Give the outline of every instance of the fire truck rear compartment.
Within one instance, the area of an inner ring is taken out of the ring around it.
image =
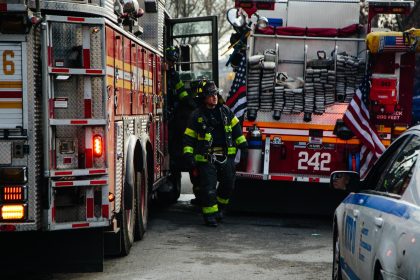
[[[103,78],[99,77],[68,75],[56,75],[53,85],[55,93],[53,101],[54,117],[61,119],[69,119],[90,117],[96,119],[104,118],[102,95]]]
[[[49,16],[47,22],[46,42],[48,46],[47,61],[49,78],[48,83],[48,120],[43,124],[48,124],[46,128],[48,135],[48,158],[46,166],[49,175],[50,197],[49,208],[45,210],[48,217],[47,223],[43,226],[51,230],[61,230],[79,228],[101,227],[109,225],[108,174],[106,153],[107,147],[107,116],[105,110],[106,85],[105,80],[104,23],[102,19],[96,18],[84,18],[75,23],[71,17]]]
[[[87,216],[93,214],[93,218],[98,218],[102,217],[102,189],[89,186],[81,186],[79,187],[57,188],[54,191],[55,195],[55,222],[60,223],[74,222],[78,222],[87,221]],[[86,196],[87,192],[90,192],[93,191],[93,198],[87,198]],[[90,205],[89,206],[88,200],[93,200],[93,208],[89,209]],[[93,210],[93,213],[86,213]]]

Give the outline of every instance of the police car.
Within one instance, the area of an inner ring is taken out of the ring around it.
[[[420,279],[420,160],[417,160],[420,150],[420,126],[415,126],[407,131],[391,144],[375,164],[364,179],[360,181],[358,173],[347,171],[339,171],[331,173],[331,184],[334,188],[346,190],[350,192],[335,211],[333,227],[334,231],[334,253],[332,279]]]

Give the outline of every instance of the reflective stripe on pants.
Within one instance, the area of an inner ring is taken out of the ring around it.
[[[210,207],[218,203],[217,197],[221,198],[224,200],[228,201],[232,193],[234,188],[235,178],[235,165],[233,157],[228,157],[226,162],[224,164],[212,163],[202,163],[198,164],[200,184],[199,185],[199,196],[202,207]],[[219,182],[219,185],[216,191],[217,182]]]

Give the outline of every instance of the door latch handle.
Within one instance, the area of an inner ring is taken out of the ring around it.
[[[376,217],[374,218],[375,224],[377,227],[382,227],[383,223],[384,223],[383,218],[379,217]]]
[[[354,219],[355,217],[357,219],[359,217],[360,211],[356,209],[354,209],[353,212]]]

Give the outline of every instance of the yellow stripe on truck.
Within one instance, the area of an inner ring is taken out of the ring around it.
[[[0,102],[0,109],[22,109],[22,102]]]
[[[20,81],[0,81],[0,88],[11,88],[22,89],[22,82]]]

